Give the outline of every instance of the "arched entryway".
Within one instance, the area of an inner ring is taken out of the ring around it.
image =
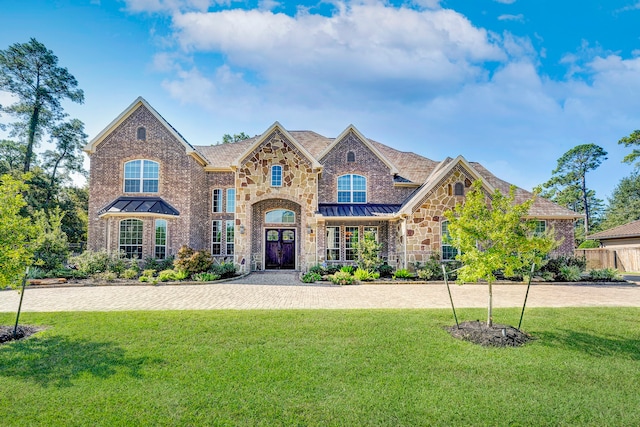
[[[299,204],[285,199],[267,199],[252,205],[252,235],[254,239],[252,243],[252,260],[255,270],[294,270],[298,268],[300,256],[300,224],[301,208]]]

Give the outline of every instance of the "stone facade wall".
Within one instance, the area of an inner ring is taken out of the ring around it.
[[[464,202],[464,196],[453,196],[453,187],[459,182],[465,184],[464,191],[466,192],[471,184],[472,177],[461,166],[456,166],[449,175],[445,177],[436,185],[432,191],[425,195],[418,209],[406,220],[406,256],[405,265],[409,267],[416,262],[425,263],[433,254],[440,254],[441,248],[441,223],[443,219],[443,213],[459,204]]]
[[[332,150],[319,161],[324,166],[319,182],[319,203],[337,203],[337,181],[339,176],[347,174],[357,174],[367,177],[367,203],[401,204],[415,188],[394,187],[393,177],[387,165],[382,161],[360,140],[353,133],[349,133],[346,137],[337,143]],[[355,162],[347,162],[347,154],[351,151],[355,156]]]
[[[318,187],[317,172],[313,170],[311,160],[306,158],[291,141],[287,140],[282,133],[276,130],[258,147],[241,161],[236,176],[236,228],[243,226],[252,233],[261,228],[261,217],[263,208],[258,203],[269,199],[282,200],[280,205],[275,201],[267,206],[271,208],[291,209],[291,202],[300,206],[296,220],[297,253],[301,255],[296,259],[297,269],[306,270],[315,260],[316,233],[312,234],[306,232],[307,226],[316,228],[314,215],[317,209],[317,201]],[[263,235],[258,240],[236,238],[236,263],[243,258],[251,261],[252,266],[263,259],[262,250]],[[271,165],[282,165],[282,187],[271,187]],[[256,212],[253,212],[252,206],[257,206]]]
[[[187,243],[197,248],[203,243],[198,240],[199,229],[192,221],[199,221],[201,207],[193,201],[192,188],[200,184],[200,175],[204,175],[202,168],[191,156],[187,155],[184,146],[144,106],[140,106],[97,146],[94,153],[90,154],[90,183],[88,241],[88,248],[93,250],[106,249],[110,251],[118,251],[119,229],[118,224],[121,219],[130,218],[144,219],[144,236],[143,257],[153,256],[153,239],[152,218],[129,216],[107,218],[99,218],[97,212],[109,203],[121,196],[155,196],[160,197],[177,209],[180,214],[176,219],[168,219],[168,229],[167,254],[175,254],[181,245]],[[124,193],[124,162],[136,159],[147,159],[159,162],[159,188],[157,193]],[[146,127],[146,141],[137,140],[137,129],[141,126]]]

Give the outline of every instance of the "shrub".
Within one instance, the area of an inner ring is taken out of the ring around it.
[[[386,262],[379,266],[378,266],[377,270],[379,273],[381,278],[382,277],[392,277],[392,276],[394,269],[393,267],[389,265]]]
[[[47,214],[43,211],[38,211],[34,213],[34,220],[41,230],[33,244],[35,264],[47,271],[62,268],[69,254],[67,235],[62,229],[62,222],[64,214],[60,208],[56,207]]]
[[[310,268],[308,273],[313,273],[321,276],[327,273],[325,269],[322,265],[318,264],[316,264]]]
[[[313,283],[322,279],[321,275],[315,272],[309,271],[302,276],[302,282],[307,283]]]
[[[154,269],[145,269],[142,274],[142,276],[148,277],[151,278],[155,276],[156,272],[156,270]]]
[[[132,268],[129,268],[124,271],[121,276],[126,279],[135,279],[138,275],[138,271]]]
[[[210,267],[209,272],[216,274],[220,276],[220,278],[229,278],[235,276],[237,270],[235,264],[226,262],[218,264],[214,264]]]
[[[117,274],[117,275],[121,275],[127,267],[128,262],[125,256],[125,253],[122,251],[116,254],[111,254],[109,258],[108,270]]]
[[[332,275],[330,274],[334,274],[342,269],[342,265],[340,264],[330,264],[326,267],[325,272],[325,274]]]
[[[577,247],[581,249],[599,248],[600,246],[600,242],[596,240],[585,240]]]
[[[89,276],[77,270],[67,269],[55,269],[57,270],[52,270],[45,273],[44,277],[49,278],[56,278],[77,279],[85,279]]]
[[[28,279],[40,279],[45,278],[46,273],[42,268],[36,267],[30,267],[27,275]]]
[[[183,245],[178,252],[178,255],[173,264],[176,269],[185,271],[192,275],[198,273],[207,271],[213,265],[213,260],[209,252],[205,250],[200,251],[196,251],[193,249]]]
[[[141,282],[147,282],[151,281],[151,277],[143,275],[138,278],[138,280]]]
[[[202,272],[203,273],[198,273],[193,276],[194,280],[201,282],[215,281],[216,280],[220,279],[220,275],[214,273]]]
[[[102,280],[108,282],[112,282],[117,278],[117,274],[115,272],[107,271],[104,272],[97,273],[92,276],[92,277],[97,280]]]
[[[560,269],[559,278],[564,281],[573,282],[581,280],[581,269],[576,266],[562,266]]]
[[[333,283],[339,285],[349,285],[353,284],[354,280],[354,277],[350,274],[346,272],[342,271],[339,271],[329,276],[329,280]]]
[[[412,278],[413,276],[411,272],[407,269],[397,269],[393,275],[394,280],[395,279],[405,279]]]
[[[356,280],[363,281],[372,281],[380,277],[380,274],[377,272],[373,272],[365,269],[359,268],[354,272],[354,277]]]
[[[88,250],[80,255],[70,258],[69,262],[77,267],[79,271],[87,275],[92,275],[103,272],[108,271],[110,262],[110,255],[104,250],[95,252],[90,250]]]
[[[186,279],[189,278],[189,273],[183,270],[174,270],[174,276],[175,280],[181,281]],[[214,280],[216,279],[211,279]]]
[[[594,269],[589,271],[589,279],[597,281],[610,281],[621,280],[622,278],[618,271],[616,269],[608,268],[604,268],[602,269]]]
[[[341,267],[340,271],[344,273],[346,273],[352,276],[355,270],[354,266],[348,265],[346,266]]]
[[[540,274],[544,274],[545,272],[549,272],[553,274],[556,279],[560,280],[562,279],[560,271],[562,267],[568,267],[573,266],[577,267],[580,271],[584,271],[586,267],[586,260],[584,257],[564,256],[559,256],[559,257],[548,259],[545,265],[540,268]]]
[[[175,274],[174,270],[163,270],[158,273],[158,280],[161,282],[173,281],[177,279],[175,279]]]
[[[431,279],[433,276],[433,272],[429,269],[419,269],[421,270],[417,270],[418,279],[419,278],[423,280],[431,280]]]

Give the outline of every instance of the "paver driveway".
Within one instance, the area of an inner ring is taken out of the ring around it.
[[[450,308],[446,287],[440,284],[418,285],[363,285],[339,287],[335,286],[301,284],[292,273],[276,274],[253,274],[236,281],[214,284],[162,286],[111,286],[44,288],[27,289],[23,304],[23,311],[102,311],[125,310],[244,309],[352,309],[375,308]],[[602,285],[577,284],[573,285],[532,285],[527,307],[612,306],[627,306],[640,307],[640,285],[628,284]],[[454,284],[451,289],[456,307],[487,307],[487,288],[482,285],[470,285],[458,286]],[[494,307],[518,307],[522,305],[526,289],[525,285],[494,285]],[[14,291],[0,291],[0,312],[12,312],[17,309],[19,294]]]

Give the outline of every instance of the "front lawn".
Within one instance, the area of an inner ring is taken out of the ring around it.
[[[640,308],[573,308],[569,309],[529,309],[524,318],[524,329],[539,339],[519,348],[485,348],[453,339],[443,328],[454,323],[448,310],[205,311],[73,313],[23,313],[22,324],[47,325],[48,329],[22,341],[0,345],[1,426],[52,425],[373,425],[598,425],[637,425],[640,417]],[[495,310],[495,322],[517,324],[518,309]],[[465,320],[483,318],[484,310],[464,309],[458,314]],[[13,315],[2,313],[0,324],[12,324]]]

